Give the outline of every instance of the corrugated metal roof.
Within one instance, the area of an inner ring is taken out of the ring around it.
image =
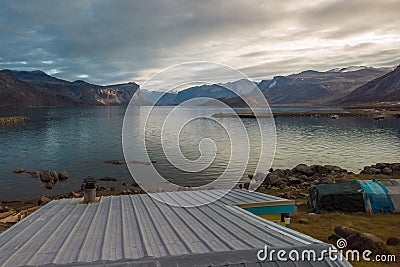
[[[84,266],[90,264],[107,265],[163,266],[261,266],[256,257],[256,252],[265,245],[284,248],[295,247],[299,249],[313,246],[320,249],[328,245],[317,240],[258,217],[234,205],[242,203],[273,201],[281,199],[262,194],[239,190],[234,190],[222,199],[212,204],[191,208],[185,208],[167,205],[145,194],[141,195],[103,197],[99,203],[91,204],[79,204],[80,199],[72,199],[54,200],[0,235],[0,266],[34,266],[50,264],[57,265]],[[158,193],[158,197],[182,201],[196,202],[200,198],[209,197],[213,194],[212,190],[168,193]],[[327,266],[342,266],[326,260]]]

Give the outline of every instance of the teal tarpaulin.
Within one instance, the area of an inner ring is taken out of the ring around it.
[[[378,179],[374,180],[352,180],[344,182],[331,184],[322,184],[311,187],[310,191],[309,204],[317,213],[331,211],[360,212],[360,211],[375,212],[389,212],[400,213],[400,179]]]

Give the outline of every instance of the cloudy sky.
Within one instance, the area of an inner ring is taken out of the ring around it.
[[[400,24],[399,20],[400,0],[289,0],[285,1],[271,0],[258,1],[248,0],[193,1],[183,0],[136,1],[104,0],[60,0],[8,1],[0,0],[0,69],[42,70],[57,77],[70,80],[83,79],[90,82],[102,84],[131,81],[142,82],[157,72],[172,65],[190,61],[211,61],[226,64],[243,72],[254,80],[311,69],[320,70],[353,65],[382,66],[392,66],[400,64]]]

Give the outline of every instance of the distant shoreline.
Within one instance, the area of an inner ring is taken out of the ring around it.
[[[328,111],[322,111],[314,112],[316,111],[296,112],[283,112],[261,113],[256,114],[251,112],[226,113],[217,113],[212,116],[219,118],[224,118],[235,117],[237,116],[241,118],[270,118],[273,116],[274,118],[283,117],[331,117],[335,119],[341,117],[360,117],[377,118],[382,119],[385,117],[396,117],[400,118],[400,111],[384,111],[362,110],[356,110],[350,111],[345,110],[336,112]]]

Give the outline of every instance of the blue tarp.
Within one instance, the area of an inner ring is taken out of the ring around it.
[[[364,192],[364,203],[367,211],[374,212],[395,212],[395,208],[393,203],[389,195],[389,190],[383,185],[376,180],[357,180],[357,181]]]

